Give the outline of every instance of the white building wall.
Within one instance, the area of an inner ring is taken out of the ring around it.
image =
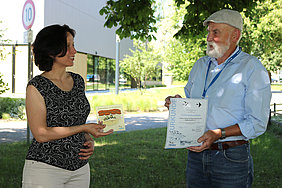
[[[105,28],[104,26],[105,18],[99,14],[99,10],[104,6],[105,6],[106,0],[37,0],[33,0],[35,7],[35,18],[34,23],[31,29],[33,30],[33,41],[37,33],[45,26],[53,24],[66,24],[76,30],[75,45],[77,51],[94,55],[115,59],[116,55],[116,39],[115,32],[116,28]],[[23,35],[25,31],[22,22],[22,11],[26,0],[0,0],[1,5],[0,8],[0,24],[1,30],[6,30],[4,33],[4,39],[9,39],[11,44],[24,44]],[[15,89],[16,93],[24,94],[27,81],[27,70],[28,64],[27,51],[27,47],[17,47],[16,66],[16,85]],[[6,59],[0,61],[0,73],[4,74],[4,80],[11,88],[12,72],[12,64],[11,55],[8,55]],[[131,54],[129,48],[133,48],[133,40],[125,39],[120,42],[120,59],[122,60],[125,54]],[[32,72],[34,76],[41,73],[35,65]],[[6,47],[7,50],[6,55],[10,52],[11,47]],[[10,89],[7,93],[11,93],[13,89]]]
[[[106,0],[84,0],[80,1],[74,0],[45,0],[45,9],[44,24],[45,26],[53,24],[67,24],[72,28],[76,30],[75,45],[76,49],[81,52],[96,55],[113,59],[115,59],[116,48],[115,43],[116,37],[115,32],[116,28],[104,28],[105,18],[99,14],[99,10],[106,4]],[[124,55],[129,53],[129,48],[132,48],[133,45],[131,40],[126,39],[121,41],[121,45],[120,46],[121,50],[120,58],[122,59]]]

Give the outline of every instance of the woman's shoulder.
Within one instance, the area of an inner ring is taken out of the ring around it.
[[[80,74],[72,72],[68,72],[72,77],[73,79],[79,81],[83,81],[84,83],[84,80],[82,76]]]
[[[28,82],[27,87],[32,86],[33,86],[42,94],[48,91],[49,91],[50,88],[52,88],[52,84],[51,83],[48,79],[41,75],[38,75],[34,77]]]
[[[39,84],[39,83],[43,82],[43,77],[40,75],[38,75],[34,77],[30,80],[29,81],[27,85],[29,86],[30,85],[34,85],[34,86]]]

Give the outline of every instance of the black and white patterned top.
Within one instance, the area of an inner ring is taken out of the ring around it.
[[[72,77],[74,82],[73,87],[70,91],[64,91],[59,88],[50,80],[40,75],[35,77],[29,81],[28,85],[33,85],[40,93],[43,97],[45,102],[47,113],[46,115],[47,127],[67,127],[84,124],[90,112],[90,106],[85,94],[85,87],[83,78],[79,75],[71,72],[69,72]],[[83,144],[86,140],[84,134],[86,133],[79,133],[68,137],[57,140],[41,143],[37,142],[34,137],[27,153],[26,159],[40,161],[54,166],[73,171],[78,169],[87,164],[88,160],[80,160],[78,154],[81,148],[84,148]]]

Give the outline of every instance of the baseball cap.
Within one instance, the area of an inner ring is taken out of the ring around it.
[[[243,22],[241,14],[237,11],[228,9],[223,9],[214,13],[207,18],[203,23],[204,26],[207,26],[208,24],[208,22],[221,23],[228,24],[234,27],[239,29],[241,32],[243,29]]]

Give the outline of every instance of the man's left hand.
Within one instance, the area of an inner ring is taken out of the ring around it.
[[[197,152],[202,152],[204,150],[209,149],[212,143],[213,143],[221,137],[221,130],[219,129],[215,129],[217,130],[208,130],[208,131],[204,133],[204,135],[199,138],[198,141],[199,143],[203,142],[201,146],[193,146],[186,148],[189,149],[190,151]]]

